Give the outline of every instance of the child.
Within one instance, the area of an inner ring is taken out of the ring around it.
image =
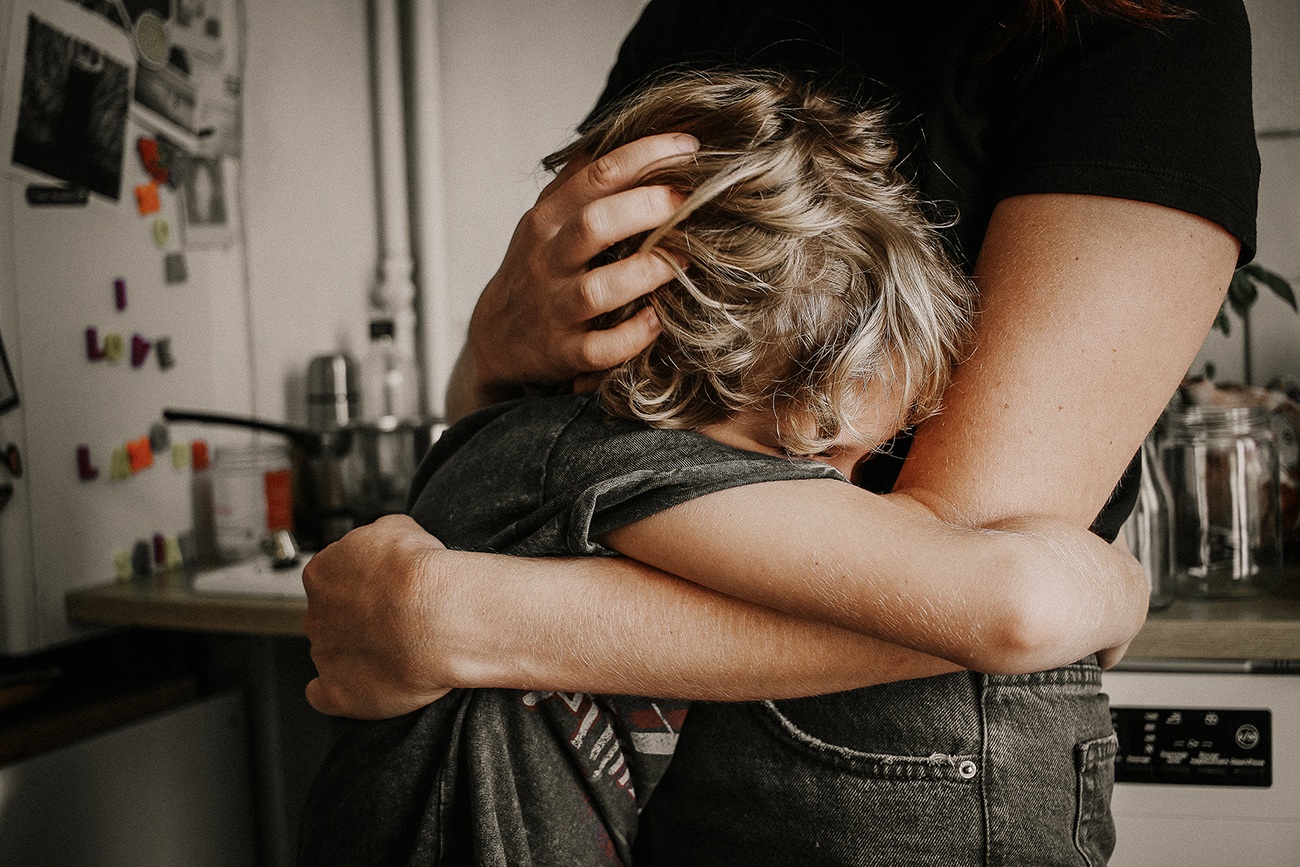
[[[607,252],[608,261],[644,254],[667,257],[677,278],[648,297],[663,330],[650,350],[605,375],[596,393],[528,398],[487,408],[456,425],[435,445],[413,484],[411,516],[451,547],[529,556],[626,555],[728,594],[862,632],[969,666],[1004,667],[995,638],[1025,626],[1023,595],[1046,587],[1063,623],[1075,619],[1085,575],[1132,568],[1093,536],[1046,522],[1020,521],[1012,530],[962,530],[936,522],[921,506],[842,484],[901,429],[934,412],[967,333],[972,289],[948,263],[937,232],[892,164],[897,155],[877,113],[848,107],[792,80],[774,75],[714,73],[668,78],[603,116],[575,143],[546,161],[552,170],[583,154],[597,157],[646,134],[688,132],[702,143],[693,159],[658,168],[643,183],[669,185],[685,197],[672,221]],[[688,704],[680,700],[464,688],[411,715],[380,723],[348,722],[313,789],[304,838],[303,862],[567,865],[628,864],[639,811],[668,764]],[[1079,626],[1052,639],[1058,665],[1126,639],[1134,624],[1105,627],[1078,614]],[[817,532],[827,558],[817,564],[782,562],[778,537],[785,532]],[[991,575],[974,599],[973,579]]]

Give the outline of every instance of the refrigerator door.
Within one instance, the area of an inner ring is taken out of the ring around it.
[[[190,249],[186,244],[183,190],[159,184],[157,210],[146,213],[135,193],[152,179],[141,156],[140,139],[157,140],[158,134],[133,107],[125,122],[119,198],[92,191],[83,205],[31,204],[31,191],[58,187],[59,180],[13,163],[13,142],[0,142],[0,332],[13,372],[20,404],[0,417],[0,455],[11,443],[21,456],[24,472],[14,483],[14,498],[0,513],[0,653],[23,653],[68,641],[79,633],[65,618],[63,598],[69,588],[113,582],[118,561],[142,543],[154,561],[155,538],[175,538],[191,529],[191,470],[186,460],[174,462],[171,445],[148,440],[166,405],[194,405],[245,415],[252,410],[242,245],[236,240],[224,249]],[[6,81],[0,97],[0,131],[12,126],[19,81],[31,77],[37,67],[57,88],[58,62],[41,67],[23,35],[46,7],[36,0],[0,0],[0,47]],[[105,57],[135,56],[124,31],[88,26],[86,33],[101,33]],[[57,3],[49,14],[65,22],[103,21],[75,4]]]

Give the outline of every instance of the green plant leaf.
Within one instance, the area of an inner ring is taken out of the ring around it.
[[[1255,263],[1251,263],[1239,269],[1255,281],[1266,286],[1276,295],[1294,310],[1300,312],[1295,294],[1289,282],[1276,273],[1269,270]]]
[[[1231,309],[1239,315],[1244,317],[1258,298],[1258,291],[1253,280],[1245,269],[1239,269],[1233,274],[1228,291],[1226,300]]]

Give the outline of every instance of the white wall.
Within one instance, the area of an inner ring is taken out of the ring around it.
[[[366,348],[367,301],[378,258],[366,4],[349,0],[248,0],[245,187],[254,348],[255,411],[272,418],[303,419],[301,378],[310,355],[342,349],[360,356]],[[537,166],[540,157],[564,142],[599,94],[620,42],[642,7],[638,0],[440,0],[439,16],[444,134],[448,320],[443,329],[450,345],[438,349],[444,372],[462,340],[475,299],[501,259],[517,219],[530,206],[545,179]],[[1246,0],[1255,28],[1256,115],[1259,128],[1274,135],[1260,141],[1263,164],[1258,261],[1300,285],[1300,138],[1277,134],[1300,130],[1300,5],[1290,0]],[[1255,309],[1255,380],[1262,382],[1282,372],[1300,376],[1300,318],[1269,295]],[[1239,326],[1229,339],[1212,333],[1197,365],[1212,360],[1222,379],[1241,378]]]
[[[456,343],[447,353],[453,357],[463,339],[476,297],[500,262],[517,220],[532,204],[544,181],[537,162],[565,142],[596,101],[622,38],[643,6],[638,0],[440,0],[440,16],[445,131],[447,235],[450,322],[445,331]]]
[[[1254,102],[1262,165],[1257,262],[1285,277],[1300,292],[1300,5],[1293,0],[1245,0],[1252,25]],[[1252,312],[1253,343],[1252,362],[1254,384],[1263,384],[1282,374],[1300,379],[1300,316],[1269,292],[1262,293]],[[1209,336],[1193,370],[1199,373],[1207,360],[1214,364],[1218,381],[1242,381],[1243,370],[1240,322],[1232,315],[1232,334],[1226,338],[1216,331]]]
[[[248,26],[245,98],[244,209],[251,304],[256,413],[271,419],[305,420],[302,380],[310,356],[341,350],[363,354],[367,338],[368,299],[378,260],[368,34],[366,4],[355,0],[244,0]]]

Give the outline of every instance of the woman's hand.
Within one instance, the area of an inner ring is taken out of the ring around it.
[[[665,186],[635,186],[648,169],[665,161],[684,158],[698,149],[698,141],[689,135],[669,133],[634,141],[592,162],[572,162],[546,187],[518,225],[501,266],[480,297],[471,320],[469,338],[454,373],[448,400],[451,419],[512,395],[520,384],[554,384],[615,366],[645,348],[658,333],[658,324],[649,308],[613,328],[593,331],[589,320],[648,293],[673,277],[671,267],[659,256],[646,251],[598,268],[588,267],[591,260],[614,243],[657,226],[669,218],[682,200]]]
[[[439,633],[439,609],[436,588],[436,560],[445,547],[407,516],[389,516],[355,530],[317,554],[305,567],[303,578],[308,597],[306,630],[318,676],[307,685],[306,696],[312,707],[325,714],[366,719],[385,719],[420,708],[446,694],[450,677],[440,655],[433,652],[430,637]]]

